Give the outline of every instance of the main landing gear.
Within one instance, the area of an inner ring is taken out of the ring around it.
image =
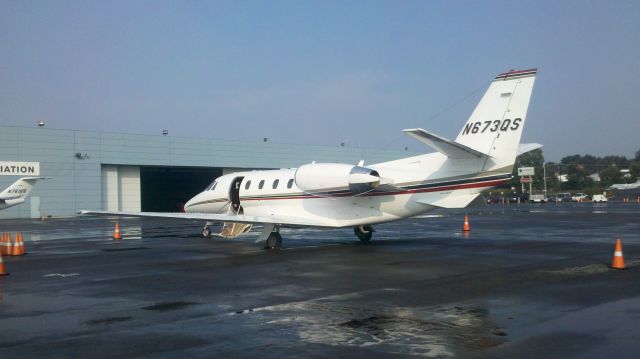
[[[372,227],[367,225],[363,225],[365,226],[361,226],[354,228],[354,233],[359,239],[362,243],[366,243],[370,241],[372,237],[374,231]]]
[[[279,232],[275,231],[277,232],[272,232],[266,240],[265,249],[271,249],[269,250],[277,249],[281,249],[282,247],[282,238]]]
[[[263,225],[263,228],[261,233],[256,241],[256,243],[263,241],[266,243],[264,249],[270,250],[281,249],[283,245],[282,237],[279,232],[280,226],[275,224],[268,223]]]

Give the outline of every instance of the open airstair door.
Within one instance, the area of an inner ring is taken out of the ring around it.
[[[232,206],[231,206],[234,212],[234,214],[237,214],[240,208],[240,193],[239,195],[240,187],[241,183],[244,178],[245,177],[238,177],[234,178],[230,186],[229,193],[229,201],[231,202]]]
[[[231,183],[229,191],[229,200],[231,204],[228,215],[243,215],[243,210],[240,201],[240,192],[241,184],[244,178],[245,177],[235,177]],[[235,238],[250,231],[252,225],[246,223],[228,222],[224,222],[219,236],[226,238]]]

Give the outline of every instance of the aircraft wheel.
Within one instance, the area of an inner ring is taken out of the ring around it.
[[[354,234],[358,237],[361,242],[366,243],[370,241],[372,237],[374,231],[372,227],[370,226],[360,226],[355,228],[354,229]]]
[[[267,239],[265,249],[281,249],[282,247],[282,238],[279,232],[272,232]]]
[[[205,238],[210,238],[212,235],[210,227],[207,225],[203,227],[202,232],[202,236]]]

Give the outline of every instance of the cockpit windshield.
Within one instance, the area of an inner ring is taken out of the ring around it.
[[[204,190],[206,191],[210,191],[211,189],[211,191],[215,189],[217,185],[217,180],[215,180]]]

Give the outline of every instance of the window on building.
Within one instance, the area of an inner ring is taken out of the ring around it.
[[[273,189],[277,189],[279,183],[279,179],[275,179],[277,180],[274,180],[272,187]]]
[[[266,180],[261,180],[259,183],[258,188],[261,189],[263,188],[265,181]]]
[[[292,188],[294,181],[294,179],[290,179],[287,184],[287,188],[290,189]]]
[[[251,184],[251,180],[248,180],[245,184],[245,190],[248,190],[249,189]]]

